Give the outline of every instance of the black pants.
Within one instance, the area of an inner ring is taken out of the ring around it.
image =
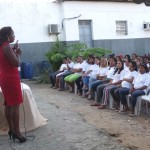
[[[80,76],[75,82],[77,86],[77,88],[80,94],[81,92],[82,94],[82,89],[83,85],[82,76]]]
[[[65,81],[64,83],[64,78],[69,75],[74,74],[70,71],[67,72],[62,75],[61,74],[60,81],[60,85],[61,83],[60,87],[63,89],[64,89]]]
[[[60,72],[58,71],[55,72],[50,74],[50,79],[52,86],[55,86],[56,80],[56,75]]]
[[[119,91],[119,87],[113,87],[110,91],[111,96],[112,96],[114,101],[118,104],[120,103]]]

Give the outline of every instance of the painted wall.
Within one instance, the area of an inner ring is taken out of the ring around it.
[[[81,17],[77,19],[65,21],[66,39],[67,41],[74,40],[79,40],[78,19],[83,20],[92,20],[92,24],[93,40],[108,39],[120,39],[141,38],[146,38],[150,37],[150,31],[144,31],[143,28],[143,21],[150,22],[150,9],[143,4],[138,5],[133,3],[126,3],[106,2],[65,2],[63,3],[64,13],[64,18],[68,18],[76,16],[81,15]],[[116,33],[116,21],[119,20],[128,21],[128,35],[126,36],[117,36]]]
[[[150,31],[143,31],[143,22],[145,21],[150,22],[150,9],[143,4],[138,5],[130,3],[92,2],[74,2],[52,3],[48,0],[31,2],[30,0],[27,2],[16,0],[10,0],[6,1],[0,1],[0,28],[4,26],[12,26],[15,32],[16,40],[19,39],[20,46],[23,52],[22,57],[22,62],[32,61],[33,63],[34,75],[38,75],[39,71],[37,66],[41,61],[46,60],[45,54],[50,48],[55,37],[54,35],[48,36],[48,24],[58,24],[61,30],[61,34],[59,36],[62,41],[66,41],[68,43],[73,43],[79,41],[79,35],[78,20],[92,20],[92,36],[94,47],[101,47],[113,50],[114,53],[125,54],[135,52],[140,55],[150,52]],[[116,20],[124,20],[128,21],[128,36],[116,36],[116,26],[115,24]],[[81,15],[79,18],[73,19],[67,19],[77,17]]]

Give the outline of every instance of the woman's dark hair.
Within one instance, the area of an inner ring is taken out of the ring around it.
[[[100,60],[100,57],[97,56],[94,58]]]
[[[4,27],[0,29],[0,46],[4,43],[2,42],[7,42],[8,40],[8,34],[9,36],[12,32],[13,31],[11,27]]]
[[[112,59],[113,59],[115,63],[117,63],[117,59],[113,57],[109,58]],[[110,66],[108,70],[112,69],[111,68],[111,66]],[[109,61],[108,60],[108,65],[110,65]]]
[[[110,59],[113,59],[115,63],[117,63],[117,59],[113,57]]]
[[[134,61],[129,62],[132,64],[135,71],[138,71],[136,62]]]
[[[117,71],[119,75],[120,73],[124,68],[124,64],[123,61],[118,60],[120,61],[117,62],[121,62],[122,66],[120,69],[116,68],[116,71],[115,69],[114,73],[114,75]]]
[[[139,65],[143,67],[144,67],[146,71],[147,74],[149,71],[149,70],[146,64],[142,63],[142,64]]]
[[[124,58],[128,57],[127,58],[128,60],[130,63],[131,59],[130,55],[125,55]]]

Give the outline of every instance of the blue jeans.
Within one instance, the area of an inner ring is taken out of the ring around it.
[[[83,76],[85,77],[82,77],[83,84],[87,86],[88,88],[89,82],[89,78],[91,77],[87,76]]]
[[[93,78],[89,78],[89,90],[91,89],[91,85],[98,79]]]
[[[131,89],[124,87],[121,88],[120,87],[116,93],[115,92],[116,96],[119,96],[120,98],[120,100],[123,105],[127,105],[126,95],[130,94],[129,93],[129,90]]]
[[[134,91],[131,95],[131,100],[133,109],[136,105],[137,99],[137,97],[138,97],[142,95],[145,95],[145,92],[142,90],[138,90]]]

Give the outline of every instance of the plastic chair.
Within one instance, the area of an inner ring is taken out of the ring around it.
[[[150,103],[150,93],[147,95],[141,96],[141,97],[138,101],[138,117],[140,115],[141,109],[141,105],[142,101],[146,101],[146,113],[148,113],[148,103]]]
[[[137,100],[136,105],[134,109],[134,114],[135,116],[139,116],[140,112],[139,114],[140,110],[141,104],[141,97],[143,96],[139,96],[138,98],[137,96]],[[126,96],[128,106],[130,107],[130,100],[131,94],[128,94],[127,97]]]

